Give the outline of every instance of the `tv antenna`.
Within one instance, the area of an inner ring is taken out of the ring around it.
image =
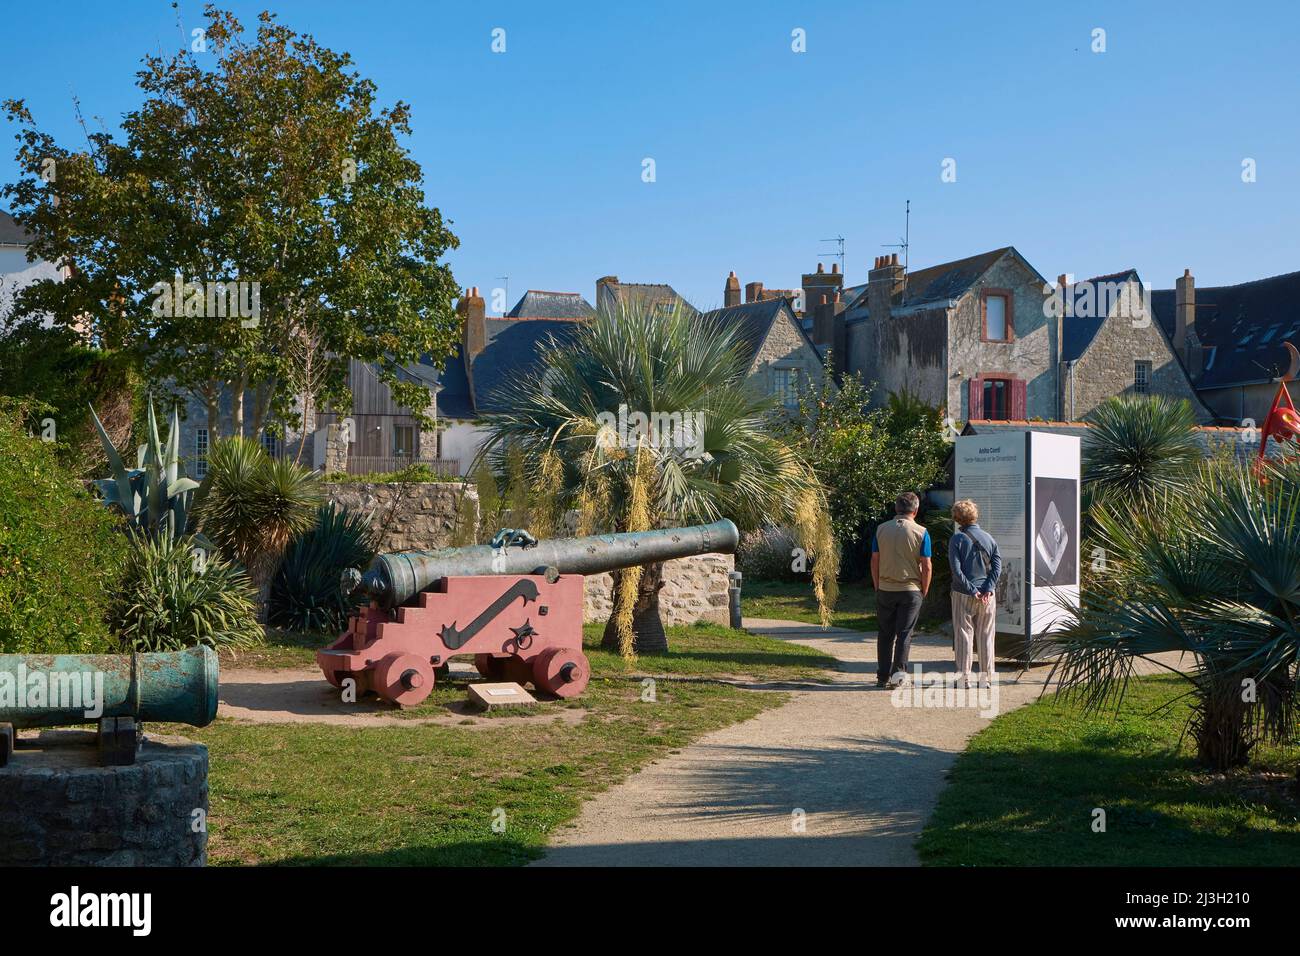
[[[835,236],[837,237],[820,240],[821,243],[836,243],[838,252],[831,254],[831,258],[838,258],[840,262],[840,272],[842,275],[845,271],[845,238],[841,235]]]
[[[905,202],[905,233],[900,242],[892,244],[882,244],[882,247],[899,249],[903,253],[904,263],[904,271],[902,295],[902,301],[906,303],[907,285],[907,280],[909,269],[910,232],[910,199]]]

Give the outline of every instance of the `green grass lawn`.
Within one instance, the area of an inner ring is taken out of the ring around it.
[[[810,582],[775,581],[745,578],[742,583],[742,616],[747,617],[770,618],[800,621],[810,623],[820,623],[820,615]],[[832,623],[836,626],[857,630],[875,630],[877,626],[875,614],[875,595],[868,582],[841,583],[839,597],[832,615]]]
[[[1179,741],[1188,711],[1185,701],[1153,713],[1182,694],[1187,685],[1174,677],[1149,677],[1133,683],[1121,712],[1089,715],[1050,697],[1001,716],[975,738],[955,764],[947,787],[917,846],[924,863],[931,865],[1239,865],[1293,865],[1300,856],[1300,799],[1296,798],[1296,750],[1265,749],[1250,769],[1226,774],[1207,773],[1196,765],[1191,740]],[[1106,832],[1093,832],[1094,808],[1106,810]]]
[[[699,677],[741,675],[764,680],[823,678],[833,659],[808,648],[714,626],[669,628],[671,651],[666,655],[644,656],[633,666],[597,648],[601,626],[585,629],[594,678],[578,699],[542,703],[536,712],[554,719],[526,723],[500,718],[468,718],[474,725],[422,725],[357,728],[302,724],[257,725],[221,719],[207,729],[173,728],[210,747],[210,864],[516,865],[537,857],[552,830],[576,816],[584,799],[620,781],[635,769],[709,732],[785,702],[785,693],[739,689],[726,684],[657,680],[654,701],[642,701],[643,685],[634,675],[647,673]],[[236,662],[223,653],[223,666],[294,666],[311,662],[320,637],[273,633],[266,648],[240,654]],[[412,716],[437,712],[465,695],[465,684],[454,680],[441,686]],[[575,708],[583,713],[577,725],[565,719]],[[493,832],[493,822],[504,820],[504,832]]]

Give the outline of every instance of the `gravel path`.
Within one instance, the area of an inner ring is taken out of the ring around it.
[[[913,844],[944,785],[945,774],[971,735],[990,723],[977,706],[897,707],[894,693],[875,687],[874,635],[784,621],[745,619],[747,629],[820,649],[842,661],[835,684],[795,692],[789,704],[713,733],[651,765],[587,803],[575,824],[557,833],[546,856],[534,866],[745,865],[917,865]],[[1050,668],[1041,666],[1024,673],[1004,663],[995,691],[998,714],[1038,697]],[[926,672],[954,672],[950,638],[919,634],[913,639],[912,662],[923,664]]]

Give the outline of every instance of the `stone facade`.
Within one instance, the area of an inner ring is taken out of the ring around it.
[[[750,368],[748,381],[763,394],[770,394],[776,391],[776,369],[796,369],[801,387],[820,391],[825,370],[821,358],[789,309],[782,308],[772,323],[768,334],[757,350]]]
[[[474,487],[455,482],[437,483],[325,483],[324,490],[328,500],[345,509],[370,515],[381,536],[380,551],[429,550],[449,546],[457,525],[463,495],[470,495],[469,513],[465,520],[478,525],[478,494]]]
[[[706,554],[668,561],[665,566],[664,586],[660,593],[660,609],[663,622],[666,626],[679,626],[697,623],[712,623],[725,625],[729,623],[728,594],[728,575],[734,568],[734,555]],[[585,622],[605,622],[612,612],[612,574],[587,576],[584,615]]]
[[[0,866],[203,866],[207,860],[208,748],[183,738],[148,735],[133,766],[99,767],[92,732],[43,730],[35,748],[20,750],[0,772]]]
[[[1151,374],[1147,392],[1190,401],[1199,421],[1208,422],[1211,417],[1192,386],[1165,333],[1143,305],[1139,281],[1133,276],[1122,285],[1103,323],[1088,347],[1075,361],[1062,364],[1060,379],[1062,417],[1066,420],[1081,420],[1111,396],[1135,393],[1136,362],[1150,362]],[[1060,320],[1064,323],[1088,320],[1065,316]]]

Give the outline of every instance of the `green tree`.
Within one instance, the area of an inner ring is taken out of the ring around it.
[[[148,377],[204,401],[213,435],[219,434],[218,403],[225,387],[234,397],[234,432],[254,434],[268,422],[311,423],[316,408],[346,405],[348,359],[374,363],[397,401],[422,415],[428,392],[397,372],[426,353],[448,355],[459,327],[450,305],[458,290],[442,256],[458,244],[437,209],[425,206],[421,170],[397,138],[410,133],[410,107],[402,102],[376,110],[376,86],[351,68],[352,60],[262,14],[253,43],[233,14],[206,6],[205,50],[145,56],[136,79],[145,101],[122,119],[123,139],[88,130],[84,149],[63,144],[39,129],[22,100],[5,100],[6,115],[18,126],[16,160],[24,175],[3,190],[18,220],[35,235],[29,254],[72,268],[65,281],[37,281],[17,295],[16,312],[31,322],[43,313],[102,348],[126,351]]]
[[[746,381],[748,368],[730,329],[704,322],[682,310],[654,309],[634,300],[613,312],[603,311],[576,331],[572,339],[543,348],[543,373],[507,386],[500,397],[501,411],[484,416],[489,441],[486,449],[499,476],[511,475],[505,497],[512,512],[520,508],[509,489],[529,486],[545,524],[555,525],[566,510],[576,510],[580,535],[604,530],[632,531],[730,518],[745,529],[773,519],[794,526],[800,545],[814,558],[814,585],[826,619],[835,596],[838,561],[821,487],[812,469],[773,428],[774,397],[761,395]],[[605,645],[628,655],[668,649],[657,602],[664,566],[652,564],[615,573],[615,608],[605,632]],[[678,441],[647,429],[621,431],[614,424],[623,408],[625,419],[640,413],[649,421],[681,423]]]

